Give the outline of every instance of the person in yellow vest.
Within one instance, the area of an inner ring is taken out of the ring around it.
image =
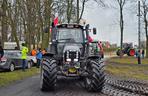
[[[22,43],[22,52],[21,50],[22,55],[21,60],[22,58],[22,71],[25,71],[26,65],[26,61],[27,57],[28,49],[25,45],[26,44]]]

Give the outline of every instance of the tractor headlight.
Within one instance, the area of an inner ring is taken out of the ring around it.
[[[66,54],[66,58],[69,58],[69,51],[67,51]]]
[[[67,62],[71,62],[71,59],[66,59]]]
[[[77,62],[78,62],[78,58],[75,58],[74,61]]]

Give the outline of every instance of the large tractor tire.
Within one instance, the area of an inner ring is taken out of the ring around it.
[[[90,91],[95,92],[99,92],[103,89],[105,81],[105,79],[104,66],[103,62],[98,59],[93,59],[95,60],[89,60],[87,64],[87,68],[88,76],[86,76],[85,81],[85,85],[87,90]]]
[[[118,49],[116,53],[117,56],[123,56],[124,54],[123,50]]]
[[[57,76],[57,68],[56,59],[55,61],[52,57],[52,59],[48,59],[44,58],[41,65],[41,72],[40,83],[40,87],[42,91],[53,91],[54,90],[56,86]]]
[[[128,56],[134,56],[135,54],[135,49],[129,49],[127,53]]]

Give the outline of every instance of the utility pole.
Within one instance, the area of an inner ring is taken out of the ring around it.
[[[138,1],[138,16],[137,14],[138,18],[138,46],[140,50],[141,47],[141,16],[142,16],[140,12],[140,1]]]
[[[77,0],[77,24],[79,24],[79,0]]]
[[[138,1],[138,16],[137,14],[138,18],[138,46],[139,44],[138,49],[139,47],[138,54],[138,58],[137,61],[138,59],[138,64],[141,64],[141,56],[140,52],[141,48],[141,24],[140,17],[141,19],[140,6],[140,1]]]

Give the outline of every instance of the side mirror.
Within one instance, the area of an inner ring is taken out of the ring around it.
[[[89,29],[89,25],[88,23],[85,27],[86,31],[87,30]]]
[[[93,28],[93,34],[96,35],[97,33],[97,32],[96,28]]]
[[[84,43],[86,43],[84,44],[88,43],[88,40],[85,39]]]

